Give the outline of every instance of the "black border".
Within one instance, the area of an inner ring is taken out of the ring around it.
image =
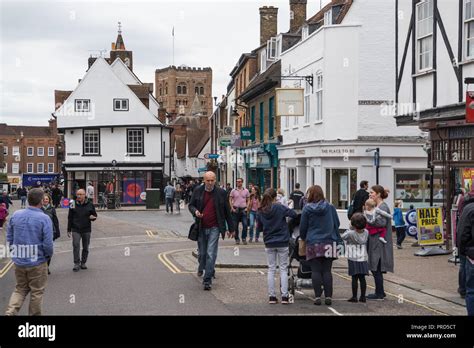
[[[101,156],[101,129],[99,128],[88,128],[82,130],[82,156],[85,157],[97,157]],[[84,130],[98,130],[99,134],[99,153],[97,154],[85,154],[85,142],[84,138],[85,134]]]
[[[143,128],[126,128],[126,141],[127,151],[127,155],[131,157],[144,157],[145,155],[145,129]],[[142,132],[142,153],[140,154],[133,154],[129,153],[129,139],[128,132],[130,131],[134,131],[137,130],[141,130]]]
[[[113,101],[113,110],[116,111],[121,112],[125,112],[129,111],[129,99],[127,98],[114,98]],[[123,100],[127,100],[127,109],[116,109],[115,106],[115,102],[118,100],[122,101]]]
[[[90,109],[91,111],[90,105],[91,107],[90,99],[74,99],[74,111],[80,113],[84,113],[91,112]],[[88,101],[89,103],[89,110],[87,111],[82,111],[84,110],[78,111],[76,106],[77,106],[76,102],[80,100],[84,101]]]

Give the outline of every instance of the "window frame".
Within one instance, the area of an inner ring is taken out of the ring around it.
[[[113,110],[116,111],[129,111],[129,99],[127,98],[114,98],[113,101]],[[116,102],[118,101],[120,102],[120,106],[118,109],[116,106]],[[126,110],[125,107],[124,109],[122,104],[125,100],[126,104]]]
[[[268,107],[269,105],[268,112],[269,110],[268,119],[269,128],[268,135],[268,139],[274,139],[275,135],[275,96],[274,98],[273,96],[269,98]]]
[[[180,82],[179,84],[178,82],[176,89],[177,95],[187,95],[187,84],[184,82]]]
[[[324,13],[324,25],[332,25],[333,23],[332,6],[329,10]]]
[[[92,128],[90,129],[83,129],[82,136],[82,143],[83,149],[82,156],[101,156],[101,133],[100,128]],[[85,140],[86,136],[86,132],[90,132],[93,131],[97,131],[98,140],[97,143],[97,149],[98,149],[97,153],[86,153],[86,142]]]
[[[37,172],[38,174],[42,174],[45,173],[44,170],[44,163],[37,163],[37,168],[36,166]],[[40,166],[42,166],[42,170],[40,170]]]
[[[471,54],[469,56],[469,42],[472,41],[474,42],[474,28],[473,28],[471,37],[469,37],[470,30],[470,26],[474,23],[474,0],[464,0],[463,12],[464,30],[463,42],[464,46],[464,56],[466,60],[474,59],[474,46]],[[467,17],[467,5],[470,4],[470,17]]]
[[[145,135],[144,128],[127,128],[126,134],[127,148],[127,155],[136,157],[137,156],[145,156],[145,140],[144,142]],[[129,133],[135,131],[140,131],[141,133],[141,153],[138,153],[130,152],[130,148],[131,144],[130,139],[130,135]]]
[[[37,156],[40,157],[44,157],[44,147],[37,147]],[[40,149],[42,150],[40,155]]]
[[[8,146],[3,146],[3,154],[4,156],[8,156],[8,150],[9,150]]]
[[[55,155],[55,148],[53,147],[48,147],[48,157],[54,157]],[[52,154],[50,154],[50,149],[52,149]]]
[[[307,80],[305,84],[304,97],[304,124],[310,124],[311,118],[311,86]]]
[[[90,112],[90,99],[75,99],[74,102],[74,108],[75,112],[81,113],[84,112]],[[87,110],[85,110],[83,106],[84,102],[87,102]],[[80,108],[78,107],[79,103],[79,101],[81,106]]]
[[[260,73],[263,73],[267,68],[267,49],[265,48],[263,48],[260,54]]]
[[[434,54],[433,46],[434,42],[433,41],[434,37],[433,32],[434,7],[432,0],[423,0],[416,5],[416,11],[415,15],[416,21],[416,65],[418,73],[428,71],[433,69],[433,52]],[[420,23],[425,22],[423,21],[428,21],[427,32],[420,34]],[[427,42],[431,44],[431,49],[422,51],[423,45]],[[420,11],[426,11],[427,17],[420,19]],[[428,55],[429,59],[429,63],[426,67],[424,64],[425,55]],[[429,10],[431,4],[431,13]],[[428,9],[424,9],[426,5]]]
[[[54,163],[47,163],[47,173],[54,173],[55,171],[54,172],[55,167]],[[50,172],[50,166],[52,166],[52,170]]]
[[[18,146],[12,146],[12,156],[20,156],[20,147]],[[14,150],[17,149],[17,151]]]
[[[34,155],[34,147],[27,147],[27,157],[33,157]],[[30,154],[30,150],[31,148],[31,152]]]
[[[322,70],[320,70],[316,72],[315,80],[316,88],[315,95],[316,93],[316,107],[315,118],[316,118],[315,122],[318,123],[322,121],[323,119],[324,111],[323,107],[324,105],[323,100],[324,102],[324,75]]]
[[[8,162],[4,162],[4,166],[0,172],[3,173],[8,173]]]
[[[34,173],[34,163],[27,163],[27,173],[29,174]],[[31,171],[30,169],[31,166]]]
[[[20,172],[20,163],[12,163],[11,169],[11,173],[14,174],[19,174]],[[16,171],[15,169],[16,167]]]

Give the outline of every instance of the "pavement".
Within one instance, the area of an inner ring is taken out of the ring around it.
[[[61,237],[56,241],[50,276],[44,298],[44,314],[59,315],[177,315],[331,315],[466,315],[465,307],[455,292],[457,284],[457,266],[447,262],[448,255],[423,258],[412,256],[417,249],[410,247],[412,240],[406,240],[403,250],[394,250],[396,273],[385,275],[387,296],[386,301],[351,304],[346,301],[351,295],[351,283],[345,259],[336,261],[333,268],[334,288],[333,305],[317,307],[312,304],[313,289],[298,289],[292,306],[271,306],[267,304],[267,275],[264,244],[235,245],[233,240],[220,240],[215,281],[211,292],[202,290],[201,279],[196,276],[197,262],[195,257],[196,243],[187,239],[188,229],[193,220],[188,211],[168,215],[163,211],[98,211],[99,218],[93,224],[93,228],[88,270],[72,273],[72,251],[71,241],[66,235],[67,209],[59,209],[58,213],[61,229]],[[2,314],[15,285],[14,273],[8,259],[0,262],[0,314]],[[369,294],[373,289],[373,278],[368,276]],[[27,314],[26,304],[20,313]]]

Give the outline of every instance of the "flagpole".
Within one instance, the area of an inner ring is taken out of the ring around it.
[[[175,55],[175,44],[174,29],[174,25],[173,28],[172,33],[173,39],[172,46],[173,44],[172,51],[172,64],[174,67]]]

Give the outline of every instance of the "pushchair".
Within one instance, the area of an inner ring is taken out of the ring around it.
[[[299,234],[299,226],[301,217],[300,213],[297,218],[290,220],[288,224],[290,233],[289,252],[289,258],[288,277],[289,285],[288,290],[294,299],[296,290],[305,289],[312,289],[311,268],[305,258],[305,256],[300,256],[298,252],[300,239]],[[292,266],[293,259],[298,262],[298,266],[296,274]]]

